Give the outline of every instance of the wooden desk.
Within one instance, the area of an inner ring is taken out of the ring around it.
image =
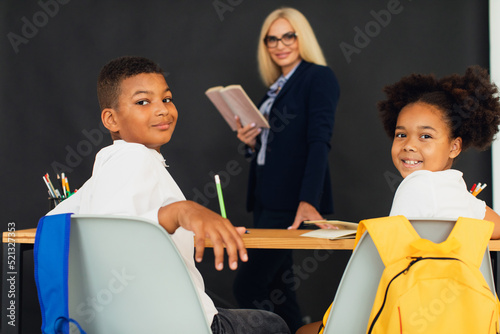
[[[248,229],[249,233],[242,236],[246,247],[249,248],[274,249],[320,249],[343,250],[352,250],[354,245],[354,239],[333,240],[304,237],[299,236],[309,231],[307,230],[294,230],[272,229]],[[36,228],[21,230],[16,231],[16,237],[12,238],[16,243],[25,244],[34,244]],[[500,251],[500,240],[489,240],[489,251]],[[9,242],[7,232],[4,232],[2,241],[4,244]],[[207,248],[212,246],[211,240],[207,240],[206,244]]]
[[[35,237],[36,233],[36,228],[31,228],[33,229],[29,229],[19,230],[15,231],[15,237],[11,236],[9,241],[9,232],[3,232],[2,241],[3,243],[7,243],[12,242],[24,244],[34,244]]]
[[[300,235],[308,232],[308,230],[294,230],[272,229],[248,229],[249,233],[242,236],[246,248],[284,249],[325,249],[352,250],[354,245],[354,239],[333,240],[304,237],[300,237]],[[18,230],[15,237],[11,238],[10,242],[14,241],[23,244],[34,244],[36,228],[30,229]],[[7,232],[3,232],[3,243],[9,243]],[[206,247],[212,247],[211,241],[207,238]]]

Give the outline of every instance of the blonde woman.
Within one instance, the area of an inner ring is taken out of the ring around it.
[[[298,228],[302,221],[323,219],[322,215],[334,212],[328,160],[335,113],[339,95],[339,86],[333,71],[326,66],[325,59],[311,27],[304,15],[292,8],[280,8],[269,14],[262,26],[258,48],[259,72],[264,83],[269,89],[259,105],[259,109],[269,121],[270,129],[257,128],[254,124],[242,124],[237,120],[239,126],[237,138],[246,144],[252,157],[250,169],[247,206],[254,216],[254,228]],[[234,288],[236,298],[242,308],[264,308],[279,313],[293,332],[303,324],[295,293],[301,278],[294,276],[292,252],[288,250],[250,250],[249,262],[243,264],[237,275]]]

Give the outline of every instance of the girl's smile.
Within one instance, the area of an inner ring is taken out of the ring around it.
[[[461,153],[462,141],[460,137],[451,139],[451,130],[448,123],[444,117],[444,113],[432,105],[420,102],[416,102],[408,105],[403,108],[399,114],[397,121],[395,133],[391,153],[394,165],[404,178],[416,170],[442,171],[451,168],[454,159]]]

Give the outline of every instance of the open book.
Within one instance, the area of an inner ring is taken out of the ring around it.
[[[209,88],[205,93],[229,125],[233,131],[237,130],[235,115],[239,116],[240,119],[243,126],[251,123],[255,123],[256,127],[269,128],[269,124],[254,104],[240,85],[230,85],[225,87],[219,86]]]
[[[301,236],[310,237],[330,239],[332,240],[337,239],[346,239],[355,238],[358,224],[350,222],[339,221],[335,220],[321,220],[317,221],[304,221],[304,224],[323,224],[335,226],[339,229],[319,229],[308,232],[301,235]]]

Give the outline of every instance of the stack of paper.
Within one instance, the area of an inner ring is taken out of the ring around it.
[[[333,240],[336,239],[344,239],[355,238],[356,233],[358,224],[350,222],[339,221],[333,220],[320,220],[316,221],[304,221],[304,224],[322,224],[331,226],[332,228],[326,229],[322,229],[314,230],[303,234],[300,236],[311,237],[329,239]]]

